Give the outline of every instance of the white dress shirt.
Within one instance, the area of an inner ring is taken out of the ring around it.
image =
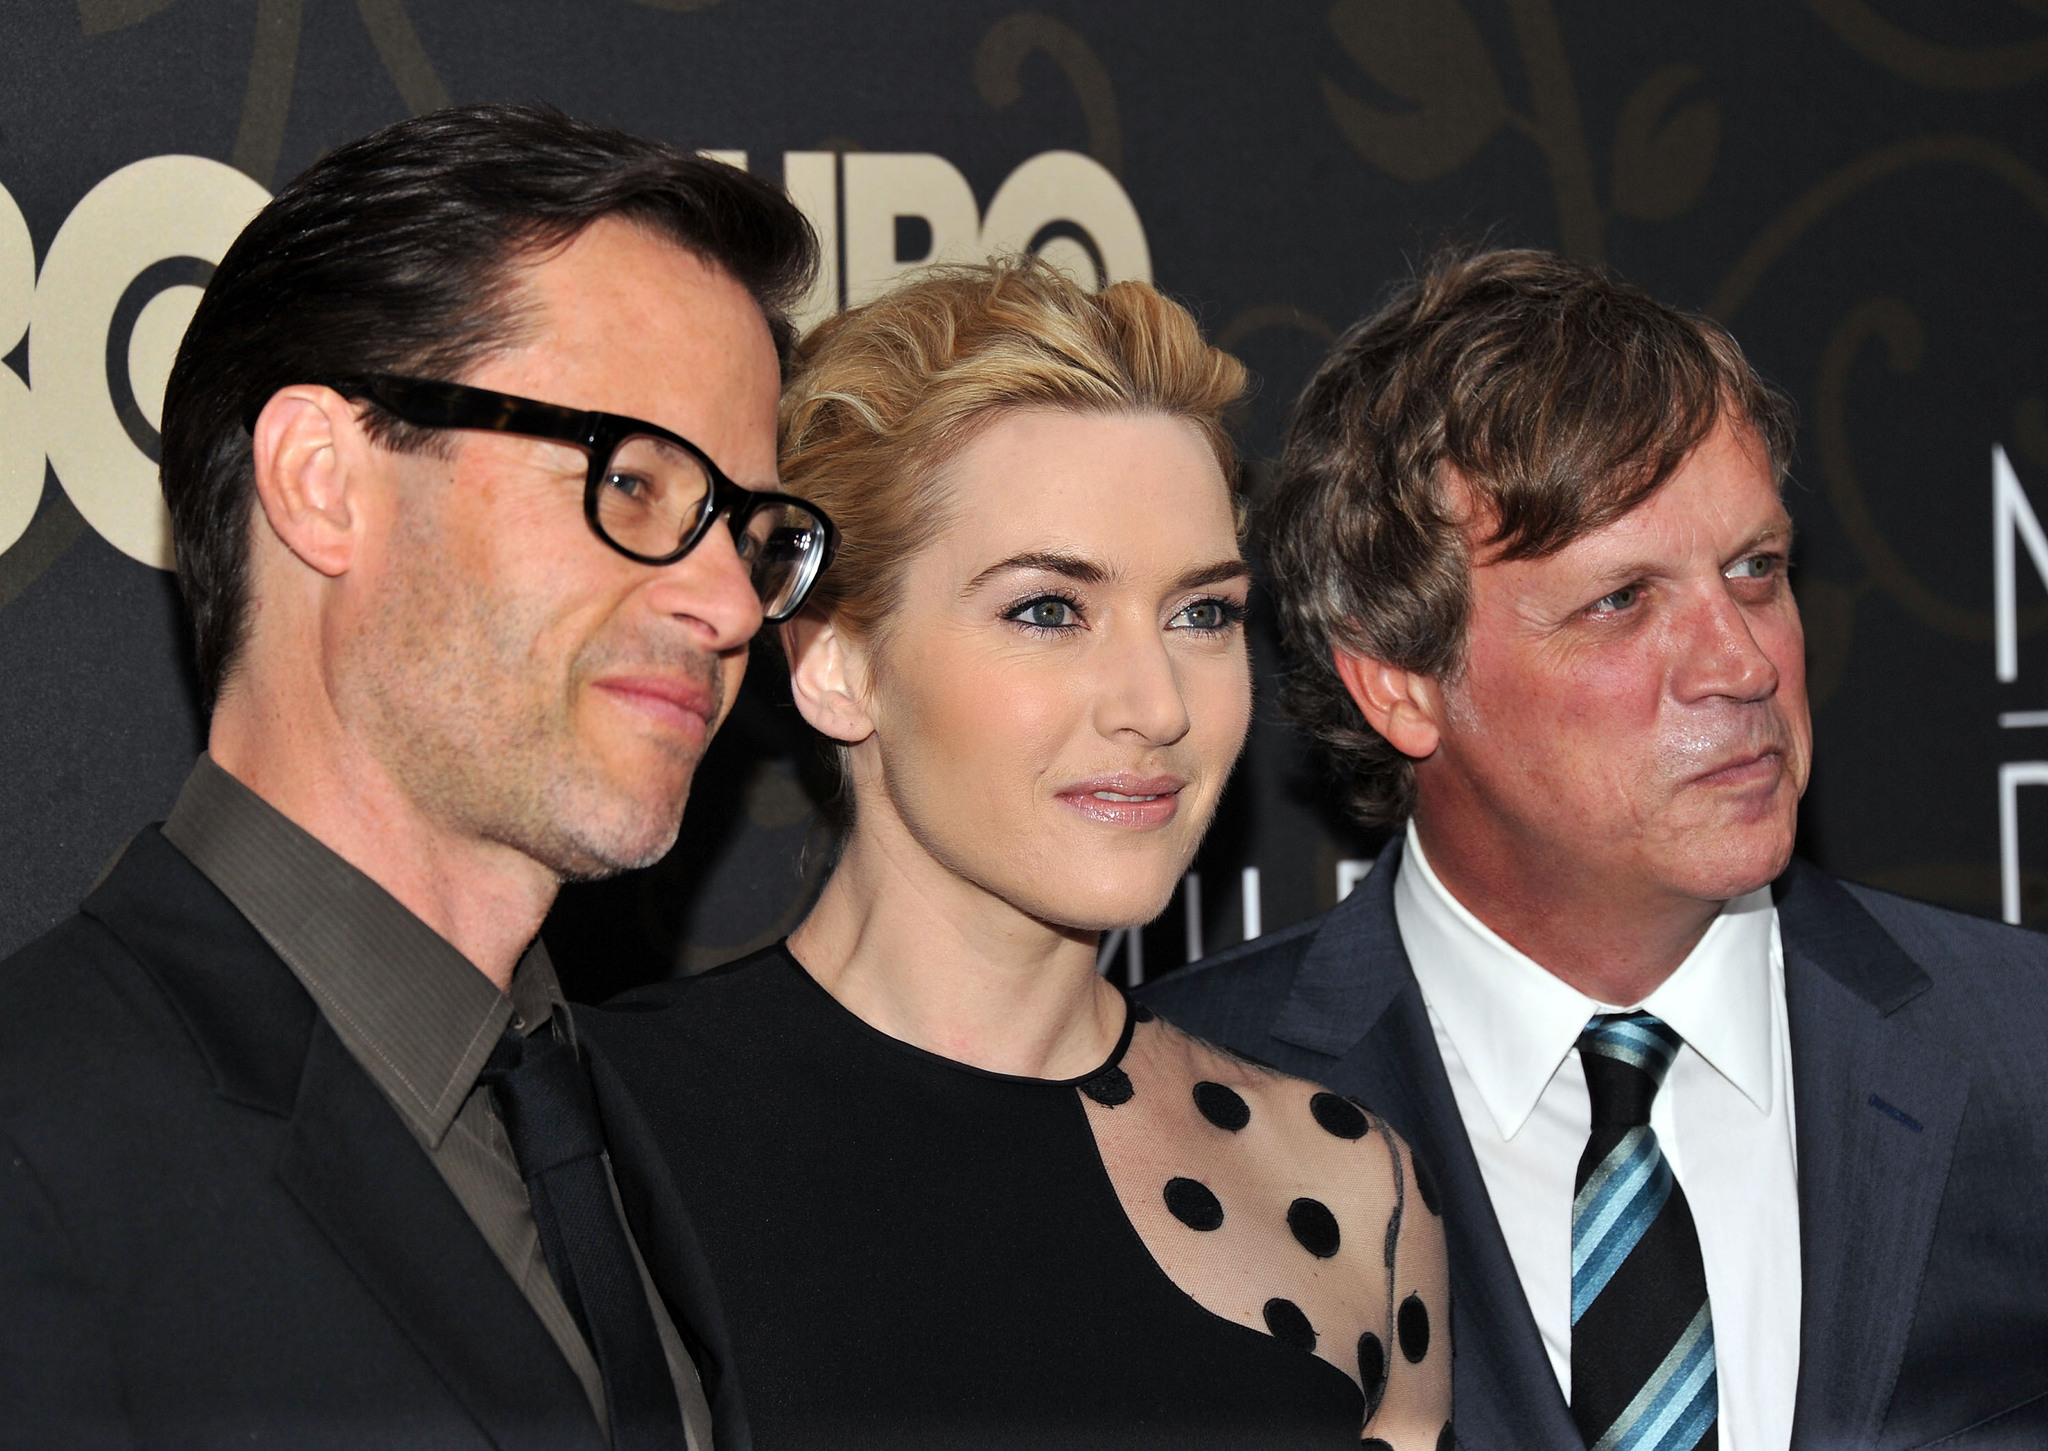
[[[1576,991],[1499,937],[1450,894],[1430,868],[1411,821],[1394,894],[1396,916],[1462,1119],[1531,1310],[1564,1395],[1570,1399],[1571,1212],[1576,1168],[1590,1133],[1590,1104],[1576,1039],[1594,1014],[1640,1008],[1661,1018],[1685,1041],[1654,1104],[1650,1122],[1690,1205],[1699,1236],[1714,1324],[1722,1451],[1782,1451],[1789,1443],[1798,1366],[1801,1278],[1791,1059],[1778,921],[1768,887],[1728,903],[1681,966],[1640,1005],[1603,1004]]]

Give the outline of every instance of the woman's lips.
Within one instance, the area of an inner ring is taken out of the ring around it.
[[[1085,818],[1110,824],[1143,829],[1156,828],[1170,823],[1177,816],[1179,792],[1187,785],[1183,779],[1171,777],[1137,778],[1119,776],[1078,783],[1057,793],[1057,799]]]

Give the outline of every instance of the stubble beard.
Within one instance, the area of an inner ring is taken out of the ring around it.
[[[614,623],[581,642],[567,662],[546,657],[551,622],[544,606],[476,580],[453,580],[413,569],[396,579],[376,621],[356,642],[357,708],[370,748],[419,811],[455,834],[505,846],[537,862],[562,881],[596,880],[655,863],[674,845],[700,751],[668,739],[659,746],[672,768],[666,783],[616,780],[595,746],[577,733],[577,707],[596,677],[623,664],[687,671],[712,693],[714,721],[722,714],[723,679],[715,663],[679,640],[628,637]],[[443,558],[428,541],[407,541],[409,559]]]

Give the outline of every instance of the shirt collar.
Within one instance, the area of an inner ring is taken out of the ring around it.
[[[509,1022],[525,1033],[556,1017],[570,1021],[548,954],[537,938],[515,968],[509,994],[501,993],[484,973],[379,885],[202,754],[162,832],[227,896],[314,997],[329,1025],[425,1145],[438,1147]]]
[[[1625,1006],[1603,1004],[1574,989],[1500,937],[1453,896],[1430,867],[1411,819],[1394,895],[1397,922],[1423,997],[1453,1042],[1503,1139],[1517,1134],[1592,1016]],[[1702,1059],[1767,1114],[1777,1090],[1772,1063],[1774,967],[1781,950],[1768,886],[1727,903],[1680,967],[1638,1006],[1668,1023]]]

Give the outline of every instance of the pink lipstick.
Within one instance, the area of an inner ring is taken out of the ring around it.
[[[1168,776],[1141,777],[1119,773],[1075,783],[1057,792],[1057,799],[1082,816],[1108,824],[1144,830],[1165,826],[1177,816],[1179,793],[1187,784],[1184,778]]]

